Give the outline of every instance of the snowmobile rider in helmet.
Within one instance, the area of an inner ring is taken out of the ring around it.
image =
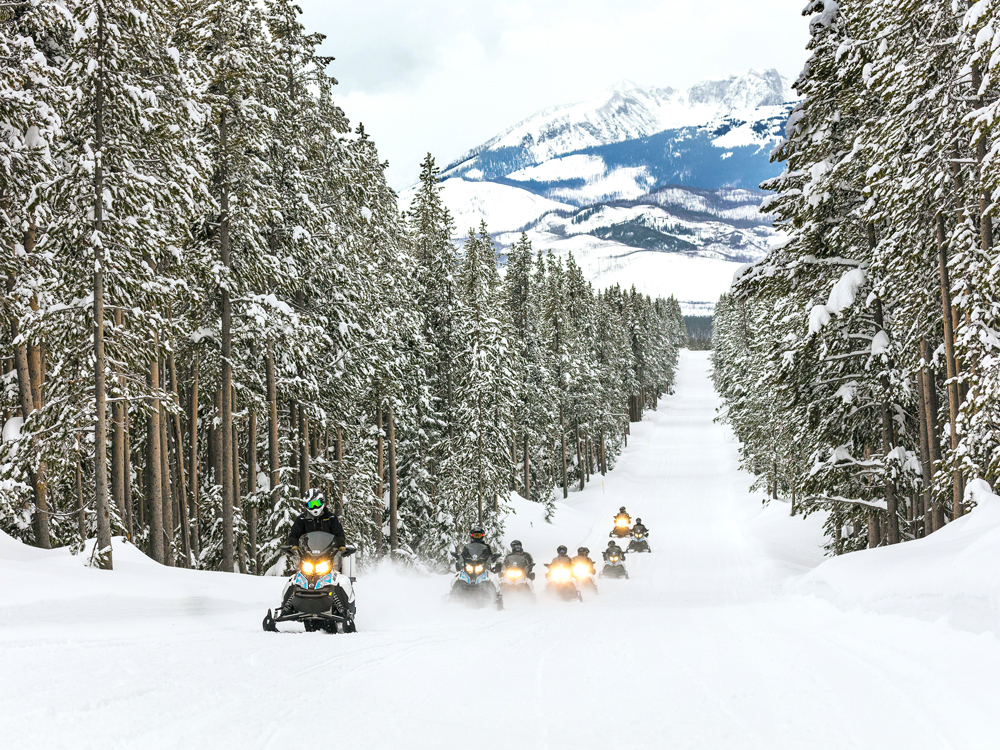
[[[614,520],[617,526],[619,521],[623,519],[627,525],[631,525],[631,518],[627,512],[625,506],[621,506],[618,513],[615,515]]]
[[[592,574],[596,574],[595,562],[589,557],[590,550],[586,547],[578,547],[577,554],[571,561],[574,566],[579,563],[588,564]]]
[[[609,541],[607,549],[602,554],[604,561],[609,562],[611,557],[617,557],[619,561],[624,561],[625,555],[622,549],[614,540]]]
[[[522,541],[514,540],[511,543],[511,552],[504,559],[504,564],[520,564],[520,561],[515,558],[522,558],[525,562],[523,567],[525,576],[534,581],[535,575],[533,571],[534,563],[533,557],[523,549]]]
[[[299,539],[305,534],[316,531],[326,532],[334,536],[336,545],[340,551],[344,551],[346,547],[346,538],[344,530],[340,522],[327,505],[326,499],[319,489],[311,489],[306,492],[303,498],[305,509],[293,522],[286,544],[293,548],[297,547]]]
[[[568,567],[572,567],[572,559],[569,557],[567,547],[564,545],[560,545],[557,549],[557,555],[548,567],[554,567],[560,565],[564,565]]]
[[[634,526],[632,527],[632,531],[633,535],[638,533],[644,536],[648,536],[648,530],[643,524],[641,518],[636,518]]]
[[[477,526],[470,529],[469,540],[463,550],[464,553],[472,544],[478,544],[486,547],[490,560],[494,562],[499,558],[499,554],[493,552],[492,548],[485,540],[485,531],[480,527]],[[456,569],[460,570],[461,563],[459,560],[456,564]],[[498,572],[500,566],[495,566],[494,572]]]

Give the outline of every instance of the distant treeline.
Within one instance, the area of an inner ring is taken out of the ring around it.
[[[687,334],[688,348],[692,350],[710,350],[712,347],[712,316],[684,316],[684,320],[687,330]]]

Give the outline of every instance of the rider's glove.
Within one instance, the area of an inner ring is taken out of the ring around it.
[[[346,546],[341,546],[338,548],[340,552],[342,552],[346,551]]]

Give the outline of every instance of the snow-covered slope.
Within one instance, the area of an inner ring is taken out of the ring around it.
[[[115,541],[115,571],[91,570],[64,550],[39,551],[0,536],[0,732],[7,748],[277,749],[309,738],[357,748],[431,750],[473,742],[483,750],[521,748],[701,748],[705,750],[964,749],[995,748],[1000,700],[1000,642],[988,616],[980,618],[981,635],[953,625],[951,604],[964,595],[980,616],[996,601],[1000,519],[983,507],[925,541],[823,561],[821,517],[791,518],[780,502],[763,508],[738,465],[738,442],[714,419],[719,402],[711,387],[708,353],[683,351],[675,393],[633,428],[628,447],[612,472],[560,503],[550,523],[539,505],[515,500],[506,539],[519,538],[540,564],[553,558],[556,544],[603,549],[614,512],[623,504],[651,529],[652,555],[627,555],[630,580],[600,580],[600,593],[573,604],[540,596],[537,605],[511,605],[503,612],[447,606],[442,599],[451,581],[443,576],[381,570],[363,572],[358,582],[358,634],[263,633],[260,618],[281,594],[281,579],[163,568]],[[892,592],[881,608],[837,604],[793,584],[821,578],[842,591]],[[943,589],[953,597],[933,601]]]

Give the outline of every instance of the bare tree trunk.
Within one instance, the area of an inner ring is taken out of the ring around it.
[[[929,435],[928,434],[927,405],[924,389],[922,383],[923,373],[918,371],[918,381],[916,389],[918,397],[919,445],[922,474],[922,487],[923,523],[921,524],[922,536],[928,535],[933,529],[931,518],[933,491],[932,493],[933,474]]]
[[[960,401],[957,379],[958,375],[955,348],[950,283],[945,235],[944,214],[939,214],[937,218],[937,236],[944,331],[945,348],[947,369],[951,448],[954,454],[958,447],[957,423]],[[962,475],[956,468],[952,476],[953,494],[953,517],[956,518],[962,515],[963,510],[962,503],[963,498]]]
[[[249,553],[252,571],[256,575],[260,575],[260,564],[258,558],[258,514],[256,493],[258,488],[257,481],[258,468],[257,449],[257,416],[252,404],[250,405],[249,413],[248,462],[248,482],[247,495],[254,498],[248,514],[248,533]]]
[[[51,548],[46,492],[44,463],[39,461],[37,469],[31,467],[30,481],[34,489],[35,501],[35,512],[33,518],[35,541],[37,546],[46,549]],[[36,408],[33,396],[26,344],[13,345],[14,367],[17,377],[19,399],[22,419],[27,421]],[[19,323],[16,313],[11,313],[10,319],[11,342],[16,342],[20,336]],[[8,294],[13,293],[15,282],[13,277],[7,276],[6,283]],[[32,443],[36,456],[40,451],[39,440],[33,436]]]
[[[235,421],[231,437],[233,448],[233,468],[234,518],[237,510],[242,516],[241,482],[239,454],[238,432]],[[242,535],[236,535],[236,555],[238,567],[241,574],[247,574],[246,553]],[[235,395],[232,400],[235,406]]]
[[[191,567],[190,524],[187,505],[187,488],[183,457],[184,453],[183,433],[180,413],[181,409],[177,376],[177,371],[173,351],[168,355],[168,360],[174,404],[177,410],[173,419],[177,485],[178,517],[181,533],[182,550],[185,562],[184,567]]]
[[[162,526],[164,534],[165,556],[164,565],[173,566],[174,562],[174,535],[175,529],[173,513],[173,506],[175,502],[174,487],[170,477],[169,454],[169,444],[167,428],[167,421],[168,417],[163,403],[159,402],[160,407],[158,423],[160,438],[161,483],[162,505]]]
[[[338,515],[342,515],[344,510],[345,481],[343,469],[343,439],[342,430],[340,426],[336,427],[335,447],[335,454],[337,470],[337,507]]]
[[[111,484],[114,502],[123,523],[127,524],[127,515],[125,501],[125,418],[127,409],[124,397],[126,390],[126,381],[120,367],[115,366],[119,395],[112,404],[112,418],[113,422],[112,445]],[[122,310],[116,307],[113,314],[115,328],[120,331],[122,327]]]
[[[87,540],[83,483],[79,440],[77,440],[77,449],[75,465],[75,481],[77,512],[78,532],[82,543]]]
[[[396,452],[394,414],[391,402],[386,409],[389,423],[389,463],[390,497],[389,511],[390,515],[390,549],[394,551],[399,547],[398,534],[397,480]]]
[[[880,380],[883,396],[880,405],[882,428],[882,453],[884,462],[888,462],[889,455],[893,448],[894,436],[890,398],[890,384],[887,376],[883,375]],[[884,491],[887,509],[887,536],[889,544],[896,544],[900,542],[900,536],[896,487],[894,479],[888,475],[888,466],[886,466],[887,472],[884,482]],[[888,336],[884,323],[883,307],[880,299],[876,297],[874,301],[874,314],[876,326]],[[873,236],[873,227],[869,223],[869,233]]]
[[[190,536],[192,554],[196,562],[200,558],[200,525],[199,502],[199,471],[198,438],[199,375],[199,353],[196,349],[192,365],[192,380],[191,384],[189,425],[190,437],[190,448],[189,467],[191,491],[190,510],[191,529]]]
[[[523,457],[524,461],[523,468],[523,473],[524,495],[525,499],[531,499],[530,465],[529,450],[529,436],[526,430],[523,445]]]
[[[560,402],[560,418],[562,465],[562,486],[564,499],[568,498],[568,472],[567,461],[566,434],[563,405]]]
[[[939,406],[934,379],[934,373],[931,366],[931,347],[925,337],[921,342],[921,355],[925,363],[922,373],[922,381],[926,410],[926,428],[928,435],[928,447],[930,454],[932,475],[937,472],[935,467],[942,457],[937,420]],[[943,509],[932,489],[932,503],[930,507],[931,519],[931,531],[936,531],[944,525]]]
[[[103,157],[104,135],[103,115],[104,101],[104,79],[100,72],[96,78],[95,97],[94,236],[97,240],[94,250],[95,255],[93,312],[94,320],[95,390],[95,511],[97,518],[97,558],[102,569],[113,569],[111,544],[107,466],[107,431],[104,329],[104,249],[99,240],[103,227]],[[98,27],[96,57],[102,61],[99,65],[103,70],[103,59],[106,43],[103,6],[98,6]]]
[[[299,410],[299,439],[300,459],[299,463],[300,479],[300,491],[303,496],[310,488],[309,433],[309,425],[308,416],[304,404],[300,403],[298,408]]]
[[[271,501],[272,509],[278,500],[280,478],[277,397],[273,347],[273,342],[269,339],[267,343],[266,367],[267,392],[269,415],[268,433],[269,467],[269,474]]]
[[[148,449],[147,466],[149,479],[147,488],[148,496],[150,553],[154,560],[162,564],[167,564],[164,548],[163,508],[165,502],[162,495],[161,460],[160,402],[156,394],[159,390],[159,369],[158,360],[155,355],[150,363],[149,382],[153,395],[150,405],[151,410],[148,419],[147,445]],[[158,335],[154,333],[154,353],[159,348]]]
[[[376,493],[378,500],[378,506],[375,511],[373,520],[376,528],[375,546],[377,555],[382,556],[384,543],[382,530],[383,522],[384,476],[384,448],[383,425],[383,412],[380,402],[376,409],[377,445],[376,470],[377,472]]]
[[[222,400],[220,429],[222,445],[221,467],[222,483],[222,522],[223,530],[222,569],[226,572],[234,572],[234,493],[232,483],[234,457],[233,452],[232,383],[232,309],[228,284],[223,284],[221,290],[221,338],[222,374],[220,387]],[[227,272],[231,270],[230,243],[229,192],[227,166],[227,121],[226,112],[222,112],[219,122],[219,144],[222,162],[219,175],[220,189],[219,249],[221,262]]]
[[[130,541],[134,539],[135,530],[133,508],[133,502],[131,476],[132,470],[131,466],[130,425],[130,418],[128,412],[128,405],[126,402],[123,416],[124,426],[124,502],[126,510],[126,518],[127,530]]]
[[[579,418],[577,418],[575,425],[575,436],[577,459],[580,475],[580,490],[585,490],[586,470],[583,459],[579,423]]]

